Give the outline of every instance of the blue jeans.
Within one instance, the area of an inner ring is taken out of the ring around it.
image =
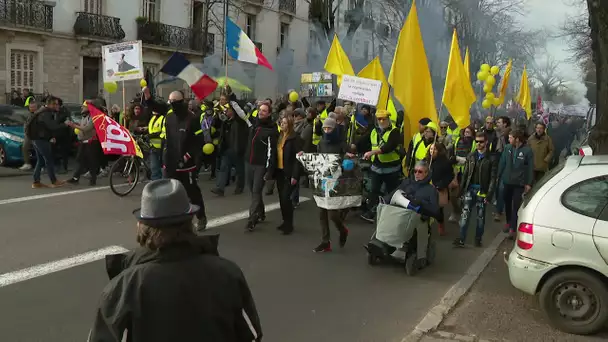
[[[505,206],[504,195],[504,184],[502,180],[498,180],[497,185],[496,194],[495,192],[496,204],[496,213],[501,215],[504,211]]]
[[[223,192],[230,177],[232,168],[234,165],[236,172],[236,189],[244,189],[245,182],[244,173],[244,158],[239,156],[232,150],[228,149],[220,154],[220,167],[218,175],[216,182],[216,187]]]
[[[477,210],[476,232],[475,239],[477,241],[481,241],[484,233],[485,223],[485,210],[486,208],[485,197],[478,196],[478,189],[473,188],[469,188],[464,195],[463,206],[462,212],[459,224],[460,224],[460,240],[464,242],[466,239],[472,207],[475,206]]]
[[[33,177],[36,184],[40,182],[42,168],[45,167],[50,180],[53,185],[57,180],[54,168],[55,164],[53,159],[52,146],[50,142],[46,140],[33,140],[32,142],[36,155],[37,162],[34,171]]]
[[[158,180],[163,178],[162,169],[162,153],[161,149],[151,148],[149,154],[149,163],[151,174],[151,180]]]

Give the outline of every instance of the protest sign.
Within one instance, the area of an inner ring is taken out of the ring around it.
[[[360,206],[362,199],[362,174],[357,160],[352,160],[354,165],[349,163],[348,169],[343,168],[343,158],[337,154],[313,153],[303,153],[297,157],[300,162],[309,174],[310,183],[313,192],[313,196],[318,207],[330,210],[341,209]]]
[[[342,82],[338,95],[338,99],[350,101],[361,104],[366,104],[372,106],[377,105],[380,92],[382,85],[381,81],[346,75],[343,75]]]
[[[102,55],[104,75],[103,77],[104,83],[109,82],[113,82],[140,79],[144,78],[144,72],[142,56],[142,41],[130,41],[109,45],[102,46]]]

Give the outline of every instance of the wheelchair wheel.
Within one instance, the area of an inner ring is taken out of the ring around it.
[[[406,274],[409,276],[413,276],[417,273],[418,269],[417,264],[417,255],[416,253],[412,253],[406,258],[404,267],[405,267]]]

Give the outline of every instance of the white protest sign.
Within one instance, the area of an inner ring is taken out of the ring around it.
[[[337,98],[340,99],[373,106],[377,105],[382,83],[381,81],[346,75],[343,75],[339,93]]]
[[[131,41],[102,46],[103,72],[104,70],[103,78],[105,82],[112,82],[139,79],[144,78],[144,70],[142,56],[142,41]]]

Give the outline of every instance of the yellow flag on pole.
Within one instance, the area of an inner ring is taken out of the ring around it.
[[[437,111],[435,103],[431,77],[421,34],[415,0],[405,22],[400,32],[388,81],[393,88],[394,95],[400,103],[404,106],[406,118],[403,127],[405,147],[413,136],[412,128],[418,127],[419,119],[427,117],[436,122],[438,121]]]
[[[527,117],[528,121],[532,116],[531,101],[531,95],[529,86],[528,77],[526,66],[525,65],[523,71],[518,95],[517,96],[517,103],[521,105],[526,112]]]
[[[449,111],[456,124],[462,129],[470,125],[470,115],[469,111],[470,107],[476,100],[476,95],[468,78],[461,58],[456,30],[454,30],[447,70],[445,85],[442,100],[443,103]]]
[[[349,75],[354,76],[355,74],[351,64],[348,57],[342,47],[337,36],[338,35],[334,35],[333,41],[325,63],[324,69],[328,72],[338,76],[337,81],[338,86],[340,86],[342,81],[342,75]]]
[[[470,59],[469,50],[467,46],[465,53],[464,64],[464,66],[465,70],[468,81],[470,82]]]
[[[505,70],[504,74],[503,74],[499,88],[499,99],[501,104],[504,102],[506,95],[509,81],[512,69],[512,60],[510,59]]]
[[[388,101],[389,91],[389,86],[381,64],[379,57],[376,57],[358,73],[358,77],[376,80],[383,82],[381,88],[377,105],[377,109],[381,109],[386,110]]]

